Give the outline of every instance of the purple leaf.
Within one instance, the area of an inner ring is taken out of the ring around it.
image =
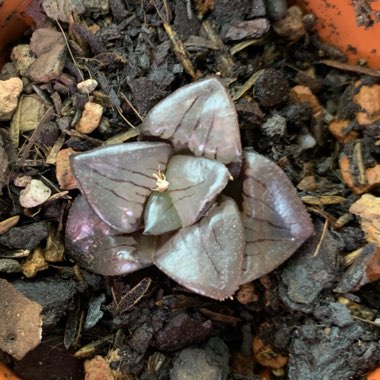
[[[94,272],[105,275],[118,275],[138,270],[152,264],[152,258],[155,247],[155,241],[153,237],[145,236],[137,233],[128,235],[120,233],[102,221],[92,209],[84,197],[77,197],[70,210],[66,228],[66,243],[69,255],[82,266],[87,269]]]
[[[286,175],[275,163],[256,153],[250,152],[244,154],[243,173],[243,223],[245,227],[246,244],[245,259],[243,265],[243,274],[240,282],[245,283],[260,277],[276,268],[296,251],[298,247],[313,234],[313,226],[306,210],[294,187]]]
[[[170,277],[195,292],[212,298],[221,300],[232,295],[238,287],[239,283],[244,249],[244,236],[240,213],[235,203],[232,199],[225,197],[220,205],[214,207],[195,225],[181,229],[170,239],[158,249],[154,261],[157,266]]]
[[[152,190],[156,185],[156,179],[151,175],[159,170],[165,170],[169,157],[173,151],[170,145],[164,143],[144,142],[132,142],[130,143],[104,147],[80,154],[71,156],[71,165],[82,192],[93,209],[102,220],[118,231],[125,233],[135,232],[141,225],[141,220],[145,202]]]
[[[190,226],[200,219],[212,204],[219,193],[223,190],[227,183],[229,178],[229,173],[226,167],[220,162],[199,157],[177,155],[170,160],[166,174],[169,185],[168,191],[174,206],[177,211],[183,227]]]
[[[157,104],[147,115],[141,128],[142,133],[147,136],[154,136],[171,141],[176,151],[189,150],[195,155],[217,160],[227,165],[231,164],[231,171],[234,176],[239,173],[242,157],[242,151],[237,116],[233,103],[223,85],[216,78],[210,78],[182,87]]]
[[[177,212],[173,204],[168,192],[153,192],[148,199],[145,207],[144,218],[144,234],[151,235],[159,235],[181,228],[181,222]]]

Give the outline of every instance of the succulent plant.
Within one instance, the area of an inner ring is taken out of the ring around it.
[[[103,147],[71,156],[71,165],[83,196],[78,197],[72,205],[67,221],[66,242],[70,256],[87,269],[105,275],[119,275],[131,272],[153,264],[177,282],[197,293],[220,300],[233,295],[240,285],[253,280],[273,270],[290,256],[313,232],[312,223],[290,180],[276,164],[255,152],[242,150],[236,111],[233,103],[223,86],[216,78],[199,81],[181,88],[157,104],[147,115],[141,127],[142,141]]]

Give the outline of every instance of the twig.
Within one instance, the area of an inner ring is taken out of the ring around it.
[[[329,222],[328,224],[328,219],[326,219],[324,224],[321,236],[318,244],[313,255],[313,257],[317,256],[319,254],[321,247],[322,244],[326,234],[327,229]]]
[[[342,70],[354,72],[371,76],[378,77],[380,76],[380,71],[371,69],[366,67],[359,66],[332,60],[325,59],[327,60],[324,60],[318,61],[321,63],[334,68]]]
[[[125,94],[121,92],[120,93],[122,97],[127,103],[135,113],[137,117],[141,120],[142,123],[143,121],[143,119],[141,115],[138,111],[129,100]]]
[[[172,44],[173,50],[175,54],[187,73],[191,76],[194,81],[200,78],[200,72],[196,71],[193,65],[188,56],[187,52],[181,39],[179,39],[175,32],[172,28],[168,23],[164,22],[163,26]]]
[[[59,28],[60,29],[66,44],[68,50],[72,60],[74,64],[77,68],[80,76],[81,76],[83,82],[85,79],[81,71],[80,69],[79,71],[79,66],[72,52],[70,47],[66,36],[64,31],[59,22],[56,18],[55,20]]]

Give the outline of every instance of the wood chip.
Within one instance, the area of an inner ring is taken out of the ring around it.
[[[284,367],[288,361],[288,357],[282,355],[278,353],[276,353],[270,345],[264,343],[262,339],[258,336],[254,336],[252,344],[252,350],[255,358],[258,363],[265,367],[274,368],[278,369]]]
[[[350,124],[350,120],[346,120],[342,119],[344,120],[333,120],[329,123],[328,127],[330,131],[333,135],[341,144],[345,144],[356,140],[359,138],[359,133],[349,128]]]
[[[37,248],[33,251],[32,256],[27,259],[27,261],[22,264],[22,271],[24,275],[28,278],[32,278],[33,277],[40,271],[44,270],[48,268],[48,264],[45,259],[42,249],[38,248]]]
[[[374,243],[380,247],[380,197],[376,197],[370,194],[365,194],[357,201],[351,205],[349,211],[354,214],[360,218],[361,227],[365,235],[368,242]]]
[[[113,377],[112,371],[104,358],[98,355],[94,357],[94,358],[90,360],[86,360],[84,363],[85,376],[86,380],[100,380],[98,379],[107,380],[114,380],[114,375]]]
[[[72,148],[69,148],[60,150],[56,157],[56,177],[61,189],[64,190],[70,190],[74,189],[78,187],[78,185],[72,171],[69,159],[71,155],[76,152]]]
[[[365,168],[361,158],[359,154],[354,154],[350,157],[344,153],[341,153],[339,160],[339,165],[342,178],[346,185],[356,194],[362,194],[368,191],[373,187],[380,185],[380,163],[371,168]]]
[[[42,330],[41,332],[42,323],[40,315],[42,309],[41,305],[28,299],[15,289],[11,283],[3,279],[0,279],[0,314],[2,317],[2,323],[0,323],[0,349],[11,355],[18,360],[21,360],[26,354],[40,343]]]
[[[0,234],[3,234],[7,232],[19,222],[20,217],[19,215],[15,215],[0,222]]]
[[[356,114],[356,119],[359,124],[364,125],[370,125],[380,120],[380,84],[374,84],[370,86],[365,85],[361,86],[359,92],[353,96],[353,102],[357,104],[361,107],[362,111]]]
[[[313,114],[313,116],[316,120],[320,120],[323,116],[323,108],[317,98],[308,87],[301,85],[297,85],[292,88],[293,99],[294,98],[299,102],[307,102],[310,106],[312,110]]]

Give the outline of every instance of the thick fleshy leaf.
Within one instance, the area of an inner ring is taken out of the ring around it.
[[[182,87],[156,105],[147,115],[142,125],[141,130],[144,135],[159,137],[170,141],[177,151],[189,149],[195,155],[217,160],[231,167],[231,174],[236,175],[240,169],[242,157],[242,151],[237,116],[233,103],[223,85],[215,78],[210,78]]]
[[[148,199],[145,207],[144,216],[144,234],[153,235],[158,235],[173,231],[181,227],[181,221],[175,208],[168,192],[153,192]]]
[[[152,264],[152,258],[155,247],[155,242],[154,237],[146,236],[137,233],[128,235],[120,233],[102,221],[92,209],[84,197],[77,197],[70,210],[66,228],[66,242],[69,256],[75,261],[88,270],[104,275],[118,275],[132,272]]]
[[[232,295],[238,289],[244,250],[244,233],[240,213],[235,203],[232,199],[225,197],[220,205],[216,206],[203,218],[195,225],[181,229],[157,251],[154,262],[166,274],[184,286],[198,293],[212,298],[221,300]]]
[[[132,142],[127,144],[122,144],[99,148],[91,151],[71,156],[70,159],[74,174],[82,192],[93,209],[102,220],[118,231],[125,233],[133,232],[140,228],[144,205],[153,188],[156,188],[156,180],[152,174],[165,169],[172,150],[169,144],[156,142]]]
[[[249,152],[244,154],[243,171],[243,223],[245,227],[246,244],[245,259],[243,265],[243,274],[240,282],[245,283],[260,277],[276,268],[296,251],[295,250],[313,233],[313,226],[306,210],[294,187],[286,175],[275,163],[256,153]]]
[[[212,204],[219,193],[223,190],[227,183],[229,178],[229,173],[227,169],[224,165],[217,161],[199,157],[176,155],[169,162],[166,174],[169,185],[168,191],[172,200],[174,206],[177,211],[183,227],[190,226],[200,219]]]

